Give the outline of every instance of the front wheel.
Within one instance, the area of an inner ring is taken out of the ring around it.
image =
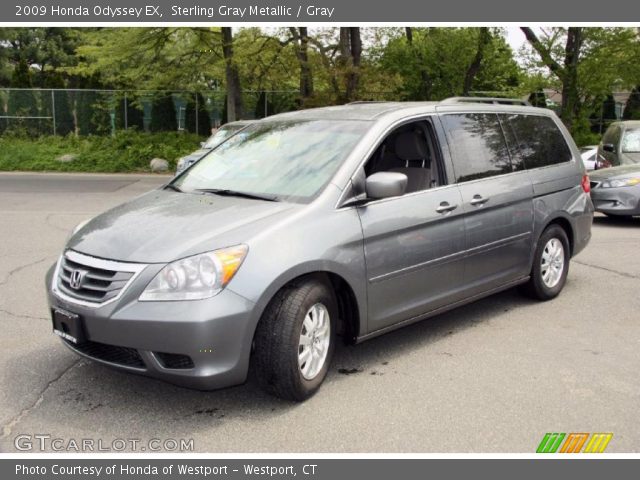
[[[257,328],[255,338],[254,365],[259,382],[266,391],[278,397],[289,400],[302,401],[313,395],[318,389],[326,376],[335,346],[336,331],[337,305],[332,289],[323,282],[315,279],[310,279],[286,287],[278,293],[268,306]]]
[[[538,242],[534,258],[530,279],[523,287],[524,292],[530,297],[541,300],[549,300],[556,297],[565,285],[569,267],[570,255],[569,241],[563,228],[558,225],[550,225],[542,234]]]

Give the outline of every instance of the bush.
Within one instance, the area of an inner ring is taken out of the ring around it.
[[[174,169],[177,159],[197,149],[199,143],[203,138],[193,134],[174,132],[151,133],[131,131],[119,131],[115,136],[96,136],[90,135],[82,137],[71,136],[44,136],[35,139],[13,135],[4,135],[0,137],[0,171],[70,171],[93,172],[150,172],[149,163],[152,158],[159,157],[169,161],[170,169]],[[61,162],[56,159],[64,154],[75,154],[78,158],[71,162]]]

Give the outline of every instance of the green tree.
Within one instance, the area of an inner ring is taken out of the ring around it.
[[[636,86],[632,91],[626,103],[625,108],[623,114],[623,120],[640,120],[640,86]]]
[[[529,94],[528,100],[531,105],[535,107],[546,108],[547,106],[546,99],[546,95],[542,89],[539,89]]]
[[[387,76],[395,75],[401,80],[396,88],[397,95],[406,100],[435,100],[479,91],[509,95],[519,84],[520,70],[513,57],[513,53],[499,30],[483,28],[408,28],[403,32],[396,32],[382,48],[380,59],[382,70]]]
[[[133,95],[129,94],[125,98],[124,94],[116,104],[116,127],[119,129],[129,128],[130,129],[134,128],[140,131],[144,131],[144,115],[142,110],[138,106],[138,100]],[[126,115],[126,123],[125,120],[125,113]]]
[[[211,134],[211,122],[209,114],[207,110],[205,101],[201,93],[197,92],[195,95],[190,95],[186,105],[186,127],[187,131],[203,136],[207,136]],[[196,132],[196,115],[198,120],[197,124],[198,127]],[[194,100],[197,96],[197,102]]]
[[[162,94],[153,99],[151,114],[150,130],[153,132],[170,131],[177,131],[177,122],[175,106],[172,96],[169,94]]]
[[[53,94],[55,109],[54,111],[55,115],[56,134],[64,136],[75,132],[75,129],[73,113],[71,107],[71,100],[67,91],[65,90],[55,90]]]
[[[40,134],[40,122],[36,119],[26,117],[35,117],[39,116],[39,111],[36,97],[33,91],[29,90],[32,86],[32,74],[30,68],[25,60],[21,60],[16,66],[13,72],[11,82],[11,87],[18,90],[10,90],[7,103],[7,116],[14,117],[7,119],[6,128],[11,131],[36,135]]]
[[[559,115],[576,136],[589,124],[584,120],[600,109],[602,100],[613,90],[629,88],[635,84],[640,74],[640,44],[635,28],[598,28],[576,27],[565,28],[555,27],[536,33],[532,28],[521,28],[532,48],[524,54],[528,69],[533,70],[543,67],[547,68],[550,75],[550,83],[556,82],[562,93],[562,102]]]
[[[67,76],[65,68],[72,66],[78,61],[74,51],[80,42],[82,29],[54,27],[44,28],[0,28],[0,58],[6,61],[10,68],[17,68],[22,63],[35,70],[32,80],[33,87],[46,87],[51,76]],[[0,74],[0,82],[7,82],[11,76]]]

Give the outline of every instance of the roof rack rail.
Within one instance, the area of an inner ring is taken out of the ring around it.
[[[500,105],[508,105],[531,106],[531,105],[528,101],[520,99],[507,98],[495,97],[451,97],[441,101],[440,104],[448,104],[471,103],[478,103]]]
[[[360,100],[358,101],[353,101],[346,104],[347,105],[366,104],[386,103],[392,103],[391,101],[381,100]]]

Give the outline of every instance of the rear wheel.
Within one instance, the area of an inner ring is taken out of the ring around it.
[[[259,382],[266,391],[278,397],[289,400],[302,401],[313,395],[318,389],[326,376],[334,350],[337,313],[337,305],[332,289],[323,282],[315,279],[309,279],[286,287],[278,293],[267,308],[258,326],[255,337],[254,365]]]
[[[529,282],[522,287],[527,296],[541,300],[549,300],[556,297],[565,285],[569,267],[570,253],[568,238],[563,228],[555,224],[548,227],[542,234],[539,240],[534,257],[534,261]]]

